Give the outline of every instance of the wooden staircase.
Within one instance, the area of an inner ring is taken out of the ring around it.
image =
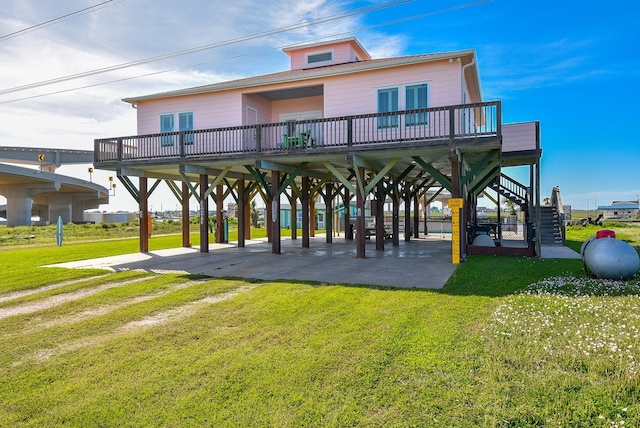
[[[562,232],[563,222],[555,203],[550,206],[540,206],[540,217],[537,222],[533,218],[529,220],[539,228],[540,244],[545,245],[564,245]],[[503,174],[490,184],[490,188],[498,193],[505,198],[520,206],[521,210],[524,212],[529,209],[530,204],[532,205],[530,189],[513,179]],[[554,189],[553,200],[560,204],[560,200],[559,189]],[[536,216],[533,213],[532,217]]]
[[[552,206],[540,206],[540,218],[538,223],[540,230],[540,243],[543,245],[563,245],[562,231],[561,226],[561,220],[556,208]]]
[[[521,210],[525,211],[528,207],[530,196],[529,188],[514,180],[504,174],[502,174],[498,177],[490,184],[490,188],[498,193],[505,198],[520,206]]]

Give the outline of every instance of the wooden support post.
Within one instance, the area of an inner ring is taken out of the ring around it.
[[[264,220],[264,226],[267,230],[267,242],[270,243],[272,238],[271,233],[271,229],[273,229],[273,221],[271,220],[273,217],[272,211],[273,209],[273,198],[267,200],[267,203],[265,209],[267,216]]]
[[[392,199],[392,246],[397,247],[399,246],[399,197],[397,184],[393,192]]]
[[[272,171],[271,180],[271,189],[272,199],[271,203],[272,207],[271,212],[271,217],[272,223],[271,232],[272,253],[277,254],[281,254],[280,211],[280,198],[278,193],[280,184],[280,175],[279,171]]]
[[[272,239],[273,237],[272,233],[273,225],[273,220],[272,222],[273,215],[272,210],[273,212],[273,198],[269,198],[266,204],[266,212],[265,225],[267,236],[267,241],[268,243],[272,243]]]
[[[404,196],[404,207],[405,205],[404,214],[404,238],[405,242],[410,242],[411,238],[411,202],[410,189],[406,189]]]
[[[246,223],[246,218],[248,214],[245,201],[246,197],[245,192],[245,181],[241,178],[238,182],[238,200],[237,207],[238,211],[237,213],[238,235],[238,247],[245,247],[245,235],[246,231],[244,226]]]
[[[146,177],[139,177],[139,203],[140,215],[139,222],[140,242],[139,244],[140,252],[145,253],[149,252],[149,238],[148,209],[148,182]]]
[[[501,202],[500,193],[498,190],[496,193],[496,198],[497,220],[497,224],[498,238],[502,243],[502,228],[501,207]]]
[[[245,240],[250,240],[251,238],[251,216],[252,218],[251,202],[250,198],[246,197],[244,202],[245,206],[245,220],[244,225],[239,225],[239,227],[244,227],[245,231]]]
[[[343,204],[344,208],[344,220],[345,240],[351,240],[354,238],[351,234],[351,217],[350,204],[351,196],[349,190],[345,189],[344,194]]]
[[[428,235],[428,219],[430,214],[429,209],[429,207],[427,203],[427,193],[425,193],[423,205],[424,207],[424,214],[423,212],[424,220],[424,231],[425,239]]]
[[[418,197],[417,192],[416,192],[413,197],[414,212],[413,223],[414,234],[413,235],[415,239],[419,238],[419,218],[420,220],[419,211],[419,201]]]
[[[356,192],[356,228],[357,232],[356,253],[356,258],[365,258],[366,249],[365,248],[365,200],[360,188]],[[358,167],[358,173],[362,184],[365,180],[365,169],[362,167]]]
[[[291,225],[291,239],[293,240],[297,240],[297,197],[293,194],[292,193],[291,204],[291,214],[290,219]]]
[[[474,196],[467,192],[462,193],[467,197],[463,198],[464,205],[462,210],[461,229],[461,236],[464,240],[463,245],[463,249],[466,251],[468,247],[467,229],[466,225],[469,224],[472,217],[472,211],[476,210],[477,201],[474,201]]]
[[[209,244],[208,205],[208,197],[205,192],[208,188],[208,174],[201,174],[199,179],[200,195],[200,253],[209,253]]]
[[[327,183],[325,193],[325,213],[326,235],[326,243],[332,243],[333,229],[333,183]]]
[[[216,187],[216,230],[215,243],[224,243],[224,218],[223,213],[224,209],[223,205],[224,199],[224,190],[222,184],[218,184]]]
[[[460,177],[459,164],[455,153],[452,154],[450,154],[451,168],[452,173],[451,184],[451,198],[461,198],[460,185]]]
[[[382,181],[377,183],[376,188],[375,204],[376,210],[375,216],[376,232],[376,251],[384,251],[385,232],[384,217],[384,206],[385,196],[384,189]]]
[[[310,237],[315,237],[316,221],[316,217],[315,198],[310,196],[309,201],[309,224],[310,222],[309,230],[310,228],[309,233]]]
[[[182,223],[182,246],[187,248],[192,246],[190,240],[190,230],[189,207],[189,196],[190,190],[186,182],[182,182],[182,211],[181,215]]]
[[[309,220],[310,208],[310,182],[309,177],[303,175],[302,180],[302,193],[301,197],[302,207],[302,248],[310,248],[310,230],[309,232],[310,224]]]

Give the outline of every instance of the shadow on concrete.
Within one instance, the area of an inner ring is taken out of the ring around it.
[[[264,240],[247,241],[245,248],[239,248],[234,244],[211,244],[209,253],[201,253],[195,248],[180,248],[86,260],[59,264],[54,266],[70,268],[100,268],[115,271],[138,270],[147,272],[192,275],[204,275],[217,278],[231,278],[256,279],[264,281],[300,281],[314,285],[329,284],[341,284],[410,289],[441,289],[457,267],[451,263],[451,241],[428,237],[407,242],[401,241],[399,247],[393,247],[390,240],[385,245],[385,251],[375,251],[375,241],[367,242],[365,259],[356,259],[355,242],[337,238],[334,243],[326,244],[324,234],[310,239],[310,248],[302,248],[302,240],[282,239],[281,244],[281,254],[272,254],[271,245]]]

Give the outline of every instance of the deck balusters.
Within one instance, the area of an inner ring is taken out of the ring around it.
[[[472,139],[483,137],[500,137],[502,129],[501,116],[501,102],[490,102],[382,113],[377,113],[291,122],[273,123],[211,129],[196,130],[102,139],[95,140],[95,162],[124,162],[142,159],[198,156],[258,152],[264,153],[312,148],[328,149],[332,147],[397,143],[413,141]]]

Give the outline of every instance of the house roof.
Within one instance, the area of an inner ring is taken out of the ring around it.
[[[334,45],[347,42],[351,44],[362,56],[363,54],[362,60],[370,60],[371,56],[355,37],[348,37],[341,39],[334,40],[327,42],[325,41],[316,43],[308,44],[303,44],[295,45],[282,49],[283,52],[291,57],[291,53],[296,51],[301,50],[318,47],[334,46]]]
[[[636,210],[640,209],[638,205],[636,204],[634,205],[614,205],[602,206],[598,206],[597,210]]]
[[[171,91],[142,96],[126,98],[122,101],[134,104],[140,101],[150,100],[216,92],[234,89],[257,87],[265,85],[296,82],[325,77],[355,73],[430,62],[451,58],[467,56],[475,59],[475,49],[457,51],[377,59],[339,64],[307,69],[290,70],[207,85]],[[480,87],[476,64],[474,64],[475,79],[478,89]]]

